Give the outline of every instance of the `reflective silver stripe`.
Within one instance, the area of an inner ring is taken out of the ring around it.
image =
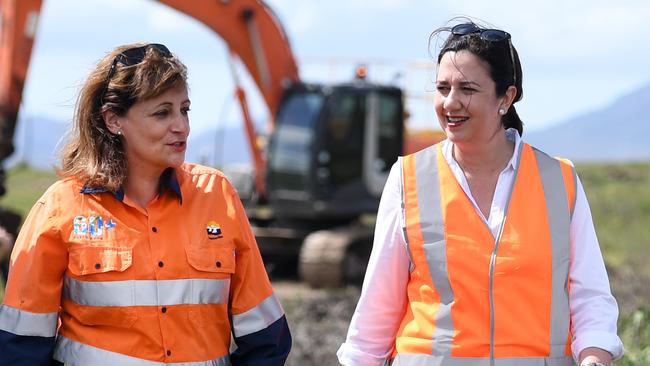
[[[439,145],[421,151],[415,155],[415,168],[421,231],[424,242],[423,246],[433,285],[440,296],[440,305],[435,315],[435,327],[432,336],[432,352],[435,354],[450,355],[454,331],[451,315],[451,306],[454,300],[454,296],[451,287],[448,274],[446,248],[446,243],[444,239],[444,223],[442,214],[437,156]]]
[[[172,366],[231,366],[230,360],[228,355],[212,360],[196,362],[189,362],[167,363],[151,361],[105,350],[71,340],[62,336],[58,336],[56,342],[53,359],[70,365],[81,366],[87,365],[98,366],[163,366],[167,365]]]
[[[432,243],[440,241],[444,239],[444,223],[441,211],[441,202],[437,158],[438,150],[438,145],[435,145],[416,153],[415,158],[416,182],[421,221],[422,225],[421,229],[423,237],[424,243]]]
[[[398,162],[400,173],[400,178],[399,185],[401,202],[402,224],[402,231],[403,235],[406,245],[407,253],[409,257],[409,272],[412,272],[415,268],[410,246],[407,228],[406,227],[406,213],[405,196],[404,185],[405,187],[404,178],[404,160],[402,156],[398,156]]]
[[[534,149],[545,197],[552,248],[552,291],[550,337],[551,356],[558,356],[566,354],[566,345],[568,338],[570,314],[568,291],[568,283],[570,263],[570,213],[567,200],[565,183],[563,178],[561,166],[559,161],[538,150]]]
[[[0,330],[18,335],[25,336],[55,337],[58,319],[58,312],[46,313],[35,313],[21,310],[4,304],[0,306]]]
[[[490,358],[453,357],[418,354],[398,354],[391,366],[490,366]],[[534,357],[518,358],[498,358],[494,361],[496,366],[574,366],[573,359],[568,356],[553,358]]]
[[[97,282],[81,281],[65,276],[63,293],[64,297],[80,305],[95,306],[150,306],[192,304],[222,304],[228,302],[229,294],[230,280],[196,279],[161,280],[137,280]]]
[[[283,316],[284,312],[281,305],[275,295],[272,294],[256,306],[249,310],[240,314],[232,314],[233,332],[236,337],[240,337],[265,329]]]

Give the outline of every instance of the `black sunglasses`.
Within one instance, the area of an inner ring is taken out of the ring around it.
[[[136,65],[142,62],[149,48],[153,48],[159,52],[163,57],[168,58],[172,57],[173,55],[165,45],[154,43],[128,49],[115,56],[113,60],[105,81],[105,89],[101,99],[103,105],[103,99],[111,79],[115,73],[118,63],[119,63],[125,66],[131,66]]]
[[[463,23],[452,27],[451,31],[452,35],[461,36],[478,33],[481,39],[486,41],[493,42],[507,41],[509,47],[511,62],[513,69],[513,84],[516,84],[517,79],[514,58],[514,53],[511,41],[511,35],[507,32],[497,29],[489,29],[481,28],[473,23]]]

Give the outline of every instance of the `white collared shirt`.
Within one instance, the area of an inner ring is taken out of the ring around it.
[[[391,353],[397,331],[407,305],[407,286],[409,275],[410,260],[403,232],[402,201],[400,190],[401,165],[395,163],[391,170],[383,192],[378,212],[373,247],[359,301],[349,327],[346,342],[342,344],[337,353],[339,362],[347,366],[382,366]],[[590,209],[579,178],[576,183],[576,202],[570,227],[571,257],[570,277],[571,289],[569,295],[573,336],[572,349],[575,360],[586,347],[596,347],[609,351],[616,360],[623,354],[623,345],[617,333],[618,306],[610,290],[609,282],[593,224]],[[506,167],[499,175],[488,219],[484,217],[471,193],[464,173],[452,155],[453,143],[448,140],[442,141],[442,152],[454,175],[473,204],[480,217],[486,222],[495,237],[503,220],[509,191],[514,181],[516,164],[522,141],[516,129],[506,130],[507,139],[515,142],[514,153]]]

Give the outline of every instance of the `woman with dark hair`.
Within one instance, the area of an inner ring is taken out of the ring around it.
[[[429,41],[448,33],[437,57],[435,112],[447,139],[417,153],[400,158],[391,171],[382,196],[378,214],[374,245],[361,296],[352,320],[346,341],[338,351],[339,361],[345,365],[382,365],[391,359],[393,365],[518,365],[606,365],[623,354],[623,347],[616,333],[617,305],[612,295],[584,191],[571,163],[566,160],[553,158],[522,141],[523,125],[513,105],[522,98],[522,73],[518,55],[507,32],[465,22],[436,30]]]
[[[0,366],[26,366],[58,364],[105,366],[120,365],[189,365],[193,366],[260,365],[283,365],[290,349],[291,338],[282,307],[273,292],[243,208],[235,190],[218,170],[183,162],[189,133],[187,70],[182,62],[162,44],[134,44],[118,47],[101,60],[84,83],[76,106],[73,128],[62,154],[61,180],[52,185],[32,208],[15,243],[4,301],[0,309]],[[233,335],[237,347],[230,347]]]

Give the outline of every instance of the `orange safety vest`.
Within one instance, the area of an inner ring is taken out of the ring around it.
[[[575,173],[570,163],[552,158],[522,142],[505,217],[499,235],[495,238],[455,178],[443,155],[439,144],[403,158],[403,203],[405,219],[405,235],[413,264],[407,289],[408,305],[396,337],[393,365],[464,366],[500,365],[505,366],[572,365],[569,296],[570,241],[569,230],[575,195]]]
[[[143,366],[166,364],[200,366],[230,366],[231,331],[237,338],[263,330],[285,315],[273,292],[242,205],[234,189],[221,173],[213,169],[191,164],[185,164],[176,171],[177,184],[149,204],[146,211],[109,192],[97,191],[84,192],[82,182],[69,178],[55,183],[34,206],[22,230],[12,257],[12,267],[0,319],[3,329],[16,334],[56,338],[54,359],[74,365],[110,366],[117,365]]]

